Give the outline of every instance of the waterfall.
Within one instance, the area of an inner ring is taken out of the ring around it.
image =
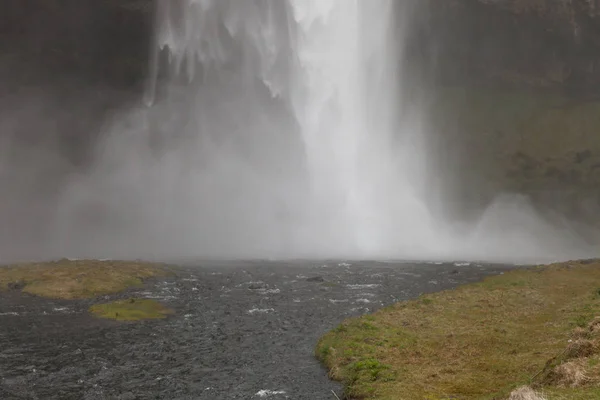
[[[459,224],[446,216],[432,213],[431,203],[445,200],[431,186],[445,175],[428,169],[428,131],[418,86],[406,65],[405,48],[415,2],[387,0],[157,0],[152,60],[145,105],[121,111],[108,121],[97,145],[92,171],[73,178],[62,194],[48,246],[57,256],[169,259],[194,258],[318,258],[536,260],[560,259],[583,254],[578,237],[570,237],[532,210],[526,199],[501,196],[476,223]]]
[[[183,77],[194,89],[193,97],[186,100],[191,108],[185,128],[194,135],[227,137],[244,144],[231,153],[218,144],[218,152],[230,159],[250,159],[265,194],[287,192],[288,201],[281,201],[289,218],[284,221],[275,219],[271,225],[287,231],[286,249],[296,253],[378,257],[387,252],[410,251],[428,240],[416,234],[429,229],[429,216],[411,181],[423,182],[418,161],[423,159],[423,150],[413,143],[421,132],[415,132],[414,118],[397,119],[402,110],[400,72],[401,30],[396,27],[400,4],[390,0],[361,1],[357,0],[199,0],[158,1],[156,51],[167,51],[170,87]],[[284,169],[283,179],[302,192],[282,186],[272,175],[273,169]],[[148,98],[154,99],[157,84],[153,73]],[[174,101],[172,90],[161,101]],[[288,142],[288,149],[277,146],[277,142]],[[231,126],[231,118],[238,121],[238,126]],[[302,159],[291,166],[291,159]],[[233,224],[243,224],[243,218]],[[277,149],[267,148],[274,143]]]

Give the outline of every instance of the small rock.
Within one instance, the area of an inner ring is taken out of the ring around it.
[[[263,283],[256,283],[248,286],[248,289],[251,290],[263,290],[268,288],[268,285],[267,285]]]
[[[583,259],[585,260],[580,260],[579,262],[584,265],[592,264],[598,262],[598,260],[596,259]]]
[[[19,281],[17,282],[12,282],[8,283],[8,288],[11,290],[21,290],[25,288],[26,284],[24,281]]]

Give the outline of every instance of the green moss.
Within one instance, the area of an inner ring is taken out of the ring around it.
[[[429,305],[433,303],[433,300],[429,298],[425,298],[425,297],[421,299],[422,304],[427,305]]]
[[[134,321],[152,319],[163,319],[174,312],[157,301],[149,299],[133,299],[121,300],[113,302],[94,305],[90,307],[89,311],[94,315],[98,317],[123,321]]]
[[[382,364],[382,363],[375,359],[367,359],[363,360],[357,361],[350,365],[351,370],[357,373],[362,373],[364,372],[368,374],[368,379],[373,381],[378,379],[383,371],[386,371],[390,369],[390,366]]]

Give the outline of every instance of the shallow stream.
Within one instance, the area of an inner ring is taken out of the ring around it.
[[[508,270],[510,266],[455,263],[305,262],[256,262],[206,263],[183,267],[176,279],[153,282],[142,290],[126,292],[121,297],[135,296],[159,299],[176,310],[176,315],[165,320],[137,323],[127,323],[99,320],[86,313],[90,301],[50,301],[12,291],[0,293],[0,399],[85,400],[124,399],[282,399],[335,400],[332,390],[341,395],[342,387],[327,378],[327,372],[314,357],[313,352],[318,338],[345,318],[370,312],[399,300],[413,298],[421,294],[450,288]]]

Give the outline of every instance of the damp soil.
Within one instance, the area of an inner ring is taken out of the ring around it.
[[[368,313],[394,302],[415,297],[421,294],[451,288],[514,268],[510,266],[457,263],[296,262],[258,262],[210,263],[181,267],[175,277],[148,283],[145,288],[95,300],[65,301],[43,299],[16,291],[0,292],[0,399],[84,399],[88,400],[119,399],[305,399],[309,400],[335,399],[334,391],[341,395],[341,387],[327,378],[327,373],[314,357],[314,347],[319,337],[347,317]],[[128,323],[97,319],[86,311],[95,302],[132,296],[158,299],[177,313],[163,320]]]

